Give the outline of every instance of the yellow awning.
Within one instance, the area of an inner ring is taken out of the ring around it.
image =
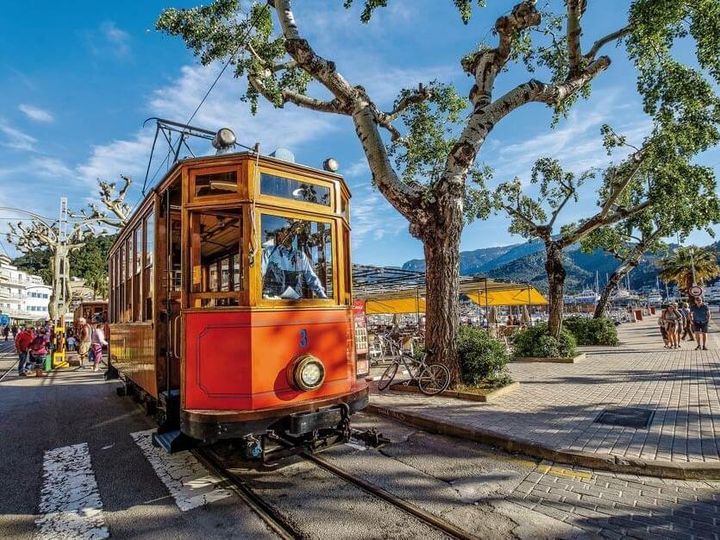
[[[480,306],[507,306],[530,305],[545,305],[549,303],[542,294],[533,287],[525,287],[521,288],[513,288],[505,290],[495,290],[487,292],[487,298],[484,290],[472,292],[468,291],[464,293],[475,303]]]
[[[386,299],[375,299],[367,300],[365,304],[366,315],[385,314],[424,313],[426,308],[425,299],[421,297],[409,297]]]

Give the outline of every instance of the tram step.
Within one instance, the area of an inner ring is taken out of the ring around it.
[[[181,433],[180,429],[161,433],[156,432],[152,434],[152,442],[154,446],[162,448],[169,453],[175,453],[181,451],[187,450],[195,446],[197,441]]]

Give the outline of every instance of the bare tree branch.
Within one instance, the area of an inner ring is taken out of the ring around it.
[[[567,0],[567,41],[569,70],[568,75],[568,79],[575,78],[582,68],[583,59],[581,49],[580,37],[582,33],[582,29],[580,24],[580,20],[586,8],[586,0]]]
[[[619,39],[630,33],[630,27],[626,26],[599,39],[594,43],[590,50],[585,56],[585,60],[593,60],[601,48],[607,44],[611,42]]]

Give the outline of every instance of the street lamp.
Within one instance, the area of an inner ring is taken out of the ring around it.
[[[694,264],[694,248],[690,247],[689,251],[690,255],[691,266],[692,276],[692,285],[695,286],[697,285],[696,278],[696,276]]]

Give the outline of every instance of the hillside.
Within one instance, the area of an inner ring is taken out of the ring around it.
[[[530,283],[545,291],[547,284],[544,267],[545,257],[542,242],[533,241],[520,244],[461,252],[460,257],[460,275],[470,275],[481,274],[496,279],[501,279],[524,283]],[[605,283],[607,275],[611,274],[619,263],[614,258],[601,250],[597,250],[591,253],[583,253],[578,246],[573,246],[566,253],[566,267],[567,273],[566,290],[571,293],[594,287],[596,272],[601,286]],[[655,254],[648,254],[631,274],[631,288],[637,289],[654,287],[656,282],[656,262],[659,256]],[[424,259],[415,259],[404,263],[403,269],[423,271],[425,267]]]

